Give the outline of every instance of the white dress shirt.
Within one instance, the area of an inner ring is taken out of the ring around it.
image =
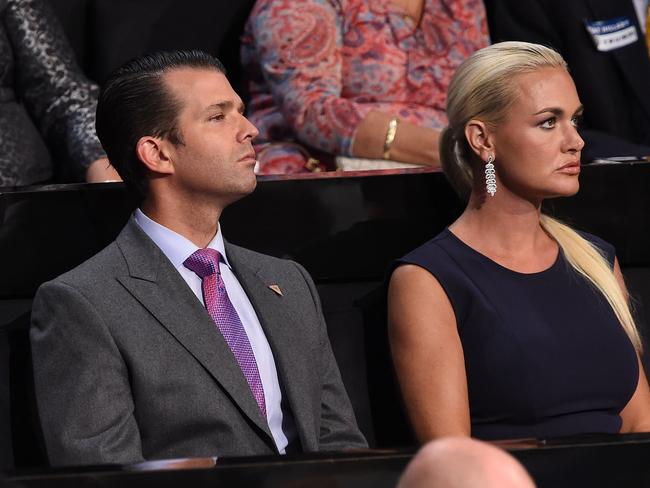
[[[242,323],[251,345],[257,364],[264,392],[268,424],[279,452],[284,454],[286,446],[296,437],[295,425],[290,412],[283,412],[281,406],[282,397],[273,354],[255,311],[244,290],[234,274],[228,261],[221,231],[219,224],[217,233],[207,247],[219,251],[225,263],[221,263],[220,270],[228,295]],[[133,215],[134,220],[162,251],[192,290],[203,306],[202,279],[183,265],[184,261],[199,248],[193,243],[181,235],[159,224],[148,217],[138,208]]]

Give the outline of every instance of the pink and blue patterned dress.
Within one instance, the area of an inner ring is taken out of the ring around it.
[[[369,111],[378,110],[398,116],[401,120],[432,128],[441,128],[446,124],[445,105],[447,87],[455,70],[463,60],[489,42],[484,6],[481,0],[424,0],[423,16],[418,24],[389,0],[258,0],[253,8],[242,39],[242,64],[249,78],[249,118],[259,128],[258,153],[263,174],[302,172],[308,153],[327,163],[335,155],[351,156],[355,129]],[[289,144],[268,145],[279,140]]]

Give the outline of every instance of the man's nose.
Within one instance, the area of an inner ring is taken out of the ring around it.
[[[240,131],[242,140],[249,139],[254,139],[259,135],[259,131],[255,125],[251,122],[250,122],[246,116],[242,114],[241,117],[241,122],[242,126]]]

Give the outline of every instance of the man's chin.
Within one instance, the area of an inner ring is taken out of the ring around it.
[[[256,189],[257,185],[257,176],[255,173],[251,173],[250,178],[251,179],[247,181],[247,190],[246,194],[250,194],[251,193]]]
[[[229,193],[231,198],[228,198],[228,204],[232,203],[245,197],[251,194],[256,189],[257,185],[257,180],[255,176],[253,176],[250,181],[243,182],[235,188],[233,188]]]
[[[247,192],[246,191],[246,195],[250,194],[256,189],[257,185],[257,177],[255,176]]]

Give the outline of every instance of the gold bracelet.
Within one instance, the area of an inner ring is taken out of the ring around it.
[[[385,139],[383,149],[383,159],[388,160],[390,159],[390,150],[395,138],[399,119],[395,117],[389,121]]]

